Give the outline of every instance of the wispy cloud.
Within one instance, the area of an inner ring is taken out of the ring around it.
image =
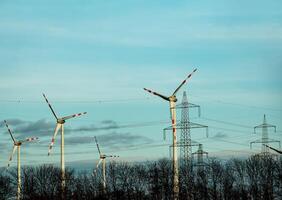
[[[26,121],[19,119],[11,119],[7,122],[12,125],[11,128],[14,133],[16,133],[16,138],[25,137],[29,134],[33,134],[35,136],[42,137],[47,136],[51,136],[50,133],[54,131],[55,124],[45,119],[41,119],[37,121],[31,122],[33,121]],[[144,136],[136,135],[129,133],[121,133],[113,131],[113,132],[98,136],[99,140],[103,145],[108,146],[117,147],[122,144],[123,145],[145,144],[153,142],[152,140]],[[92,132],[113,130],[118,129],[138,126],[138,124],[134,125],[118,125],[118,123],[112,120],[105,120],[98,124],[94,124],[85,126],[81,126],[77,128],[67,128],[66,131],[71,132]],[[82,136],[77,136],[71,137],[71,134],[67,139],[66,137],[66,142],[73,145],[89,143],[93,142],[93,136],[88,135]]]
[[[117,129],[122,127],[118,125],[115,121],[109,120],[105,120],[103,121],[102,121],[100,125],[97,125],[93,124],[85,126],[81,126],[77,128],[71,129],[71,131],[95,131],[104,130]]]
[[[26,123],[26,121],[19,119],[5,119],[9,125],[16,126],[21,125]],[[0,125],[0,127],[4,127],[5,126],[4,121],[5,120],[1,120]]]
[[[112,133],[108,133],[101,135],[97,136],[97,138],[99,145],[100,145],[102,149],[103,147],[113,149],[121,149],[127,147],[134,147],[134,145],[139,145],[150,144],[154,141],[153,140],[147,137],[130,133],[128,132],[120,133],[122,132],[110,132]],[[66,143],[73,145],[83,144],[94,143],[94,135],[92,136],[80,136],[76,137],[66,138]]]
[[[227,136],[227,134],[221,132],[217,132],[214,136],[211,137],[214,138],[220,138],[218,139],[222,138],[226,138]]]
[[[49,134],[49,132],[54,130],[54,123],[51,122],[45,119],[41,119],[37,121],[27,121],[19,119],[8,119],[7,122],[12,132],[16,134],[15,137],[18,138],[23,137],[27,137],[27,134],[33,134],[37,136],[44,136]],[[1,127],[4,127],[4,125],[2,122]]]

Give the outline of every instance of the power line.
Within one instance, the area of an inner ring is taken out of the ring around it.
[[[107,103],[124,102],[137,101],[141,101],[152,100],[152,98],[147,97],[145,98],[135,98],[115,99],[103,99],[97,100],[99,99],[87,100],[52,100],[52,102],[61,103],[82,103],[86,104],[99,103]],[[282,112],[282,109],[278,108],[272,108],[264,106],[258,106],[242,104],[232,102],[228,102],[220,100],[215,99],[206,100],[209,102],[215,102],[215,103],[231,105],[235,106],[246,107],[254,109],[259,109],[275,111]],[[19,98],[20,99],[0,99],[0,103],[41,103],[44,101],[40,100],[27,100]],[[207,97],[200,96],[196,95],[190,95],[195,97],[207,99]]]
[[[200,117],[205,120],[212,121],[225,124],[229,125],[236,126],[244,128],[253,128],[253,127],[246,125],[239,124],[231,122],[224,121],[220,120],[214,119],[204,117]]]
[[[151,98],[147,97],[145,98],[135,98],[117,99],[110,99],[92,100],[52,100],[52,102],[57,103],[79,103],[84,104],[101,103],[109,103],[122,102],[139,101],[151,100]],[[20,99],[16,100],[6,99],[0,99],[0,103],[41,103],[45,101],[39,100],[30,100]]]
[[[246,107],[254,109],[258,109],[269,110],[275,111],[282,112],[282,109],[276,108],[272,108],[264,106],[258,106],[250,105],[242,104],[231,102],[224,101],[217,99],[210,99],[206,101],[211,102],[213,102],[221,104],[234,105],[232,106]],[[199,97],[197,98],[207,99],[207,97],[200,96],[196,95],[190,95],[192,96]]]

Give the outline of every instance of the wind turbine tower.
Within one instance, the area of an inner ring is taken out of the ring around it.
[[[252,144],[255,143],[260,143],[262,144],[261,149],[261,155],[268,155],[270,154],[269,150],[267,146],[270,143],[279,143],[279,147],[281,148],[281,145],[279,140],[277,140],[269,139],[268,134],[268,128],[273,128],[275,133],[276,131],[276,126],[274,125],[268,124],[266,120],[266,115],[264,115],[263,122],[262,124],[254,127],[254,132],[255,134],[257,129],[262,129],[262,138],[254,141],[250,143],[250,147],[252,148]]]
[[[177,101],[176,95],[177,93],[180,89],[187,81],[193,74],[198,69],[194,69],[192,73],[189,74],[186,78],[176,89],[172,94],[171,96],[165,96],[163,95],[148,89],[144,88],[144,90],[154,95],[158,96],[163,99],[169,102],[170,109],[170,113],[172,125],[173,139],[173,145],[172,143],[173,149],[173,199],[177,200],[178,198],[179,200],[179,172],[178,168],[177,151],[177,142],[176,123],[176,113],[175,104]]]
[[[57,117],[57,116],[47,98],[44,93],[43,96],[50,109],[54,116],[56,120],[56,126],[55,131],[50,144],[49,146],[48,155],[49,156],[50,154],[55,141],[55,138],[59,130],[61,129],[61,178],[62,196],[64,195],[65,187],[65,167],[64,148],[64,125],[66,121],[67,120],[86,114],[87,112],[80,113],[67,116],[63,117]]]
[[[32,137],[24,139],[26,140],[21,140],[17,141],[13,136],[11,129],[10,129],[6,120],[4,120],[4,122],[7,128],[12,140],[13,140],[13,145],[14,143],[13,149],[8,162],[8,168],[10,165],[11,160],[12,162],[13,155],[17,148],[17,200],[20,200],[21,198],[21,169],[20,148],[23,143],[34,141],[39,139],[36,137]]]

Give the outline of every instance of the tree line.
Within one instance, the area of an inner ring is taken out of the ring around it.
[[[180,200],[184,199],[207,200],[265,200],[282,200],[282,159],[276,159],[271,156],[260,156],[256,155],[246,159],[239,159],[221,160],[214,158],[209,160],[208,166],[180,165],[179,174]],[[81,200],[109,199],[114,200],[167,200],[172,199],[173,189],[172,163],[169,159],[161,159],[153,162],[132,163],[120,162],[114,162],[108,163],[106,170],[106,190],[103,190],[102,177],[101,172],[94,173],[90,173],[86,171],[78,172],[73,169],[67,168],[66,173],[66,187],[64,197],[66,199]],[[31,200],[58,200],[62,198],[60,168],[50,165],[42,165],[40,166],[31,166],[22,168],[22,199]],[[14,199],[16,195],[17,183],[17,176],[16,169],[12,169],[8,171],[2,171],[0,175],[0,199]]]

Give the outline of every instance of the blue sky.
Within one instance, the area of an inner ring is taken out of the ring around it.
[[[97,135],[104,152],[120,154],[120,160],[145,160],[168,156],[168,149],[165,145],[171,143],[170,137],[167,141],[162,141],[162,129],[169,125],[169,111],[167,103],[144,92],[142,88],[148,87],[168,96],[186,76],[197,66],[198,70],[177,96],[181,103],[182,91],[188,91],[188,101],[201,105],[202,115],[199,119],[196,112],[191,111],[192,121],[210,126],[209,132],[210,137],[206,139],[204,130],[192,131],[192,139],[202,143],[211,156],[234,157],[259,152],[261,146],[255,145],[253,150],[249,150],[249,142],[261,137],[252,133],[252,127],[262,123],[263,114],[267,115],[268,122],[277,125],[277,133],[270,132],[270,137],[281,140],[282,110],[282,57],[282,4],[280,0],[260,1],[225,1],[221,0],[205,1],[150,1],[146,0],[126,1],[45,1],[0,1],[0,120],[9,119],[15,132],[15,137],[40,136],[40,142],[23,147],[23,162],[30,164],[54,163],[59,161],[59,140],[54,147],[54,154],[47,158],[47,149],[55,126],[55,122],[42,96],[42,91],[46,94],[58,114],[62,116],[78,112],[87,111],[88,115],[69,121],[66,125],[66,162],[94,162],[98,157],[92,136]],[[1,147],[0,166],[6,165],[12,144],[4,126],[0,127],[1,133]]]

